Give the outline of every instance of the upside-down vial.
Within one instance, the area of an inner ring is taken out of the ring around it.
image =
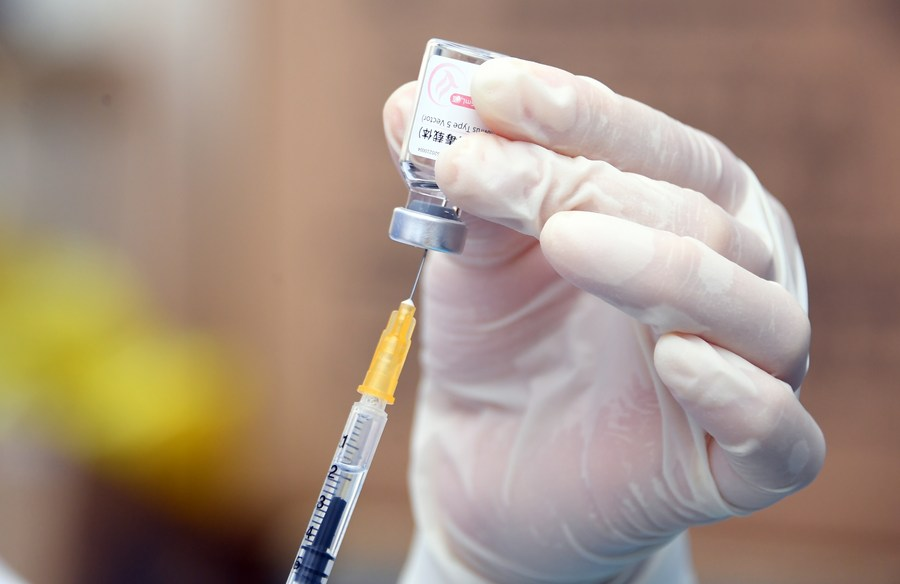
[[[425,249],[459,254],[464,248],[467,229],[459,214],[459,210],[449,202],[436,183],[434,168],[437,155],[463,135],[476,132],[489,132],[475,110],[470,91],[471,80],[477,67],[486,60],[502,56],[498,53],[438,39],[431,39],[427,44],[419,75],[419,85],[411,124],[402,146],[399,159],[400,171],[409,188],[407,205],[394,210],[389,232],[391,239]]]

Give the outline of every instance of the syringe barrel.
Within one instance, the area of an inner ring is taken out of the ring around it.
[[[325,584],[330,573],[344,536],[387,420],[384,401],[364,394],[352,407],[317,501],[292,570],[286,584]]]
[[[384,401],[374,397],[363,395],[359,401],[354,403],[352,407],[333,461],[343,467],[368,470],[387,420]]]

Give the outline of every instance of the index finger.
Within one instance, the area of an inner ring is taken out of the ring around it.
[[[728,211],[738,208],[746,175],[744,165],[728,148],[710,135],[690,127],[640,102],[617,94],[598,81],[544,65],[512,58],[500,58],[485,62],[478,69],[472,81],[472,97],[480,117],[495,133],[511,139],[532,142],[568,156],[580,156],[608,162],[621,170],[640,174],[701,192]]]

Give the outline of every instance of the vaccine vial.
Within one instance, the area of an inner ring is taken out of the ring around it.
[[[461,253],[465,243],[467,227],[459,215],[459,210],[450,203],[435,182],[434,166],[438,154],[451,145],[462,135],[477,132],[489,132],[478,116],[473,104],[470,91],[471,80],[478,66],[485,61],[502,55],[481,49],[434,38],[427,43],[419,75],[419,86],[410,127],[402,145],[399,162],[401,173],[409,189],[407,205],[394,209],[389,232],[392,240],[438,252]]]

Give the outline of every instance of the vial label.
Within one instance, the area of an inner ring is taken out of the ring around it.
[[[453,143],[461,136],[468,133],[481,132],[490,133],[476,113],[470,93],[471,79],[479,65],[433,54],[429,60],[424,73],[414,120],[409,135],[408,151],[412,155],[435,160],[438,154]]]

